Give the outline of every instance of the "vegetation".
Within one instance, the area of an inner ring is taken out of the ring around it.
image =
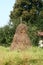
[[[36,36],[37,31],[43,31],[43,1],[41,0],[16,0],[16,1],[13,7],[13,11],[10,12],[10,19],[9,24],[5,26],[2,28],[0,28],[0,44],[2,45],[6,45],[7,46],[8,44],[9,46],[12,41],[16,28],[18,25],[19,23],[20,25],[21,20],[20,22],[20,17],[22,17],[22,21],[24,21],[21,23],[25,23],[28,27],[28,35],[29,35],[31,40],[34,46],[35,45],[39,45],[37,44],[39,39],[37,35]]]
[[[43,65],[43,49],[41,48],[34,47],[26,49],[27,50],[21,51],[17,50],[13,51],[9,51],[9,48],[7,48],[0,46],[0,65]]]
[[[37,31],[42,31],[43,30],[43,1],[42,0],[16,0],[16,1],[13,7],[13,11],[11,11],[11,13],[10,13],[10,22],[12,22],[15,27],[15,24],[19,24],[21,21],[20,18],[22,18],[22,20],[23,22],[22,23],[25,23],[28,26],[28,35],[30,35],[31,40],[34,45],[38,45],[38,41],[39,39],[37,35]],[[19,21],[19,23],[18,22]],[[15,22],[17,22],[15,23]],[[30,33],[30,34],[29,34]]]
[[[22,21],[23,20],[26,22],[30,21],[29,20],[33,23],[34,22],[36,22],[38,16],[42,16],[43,16],[42,12],[43,14],[43,1],[41,0],[16,0],[15,5],[14,3],[13,11],[11,11],[10,16],[10,21],[12,22],[16,21],[14,20],[20,17],[22,17]],[[40,14],[41,15],[39,15],[39,14]]]
[[[16,0],[15,5],[14,3],[13,11],[10,12],[10,19],[9,24],[1,28],[0,29],[0,65],[43,65],[43,48],[36,47],[37,44],[38,46],[38,42],[39,38],[37,35],[37,31],[43,31],[43,0]],[[22,23],[25,23],[27,25],[28,29],[28,31],[27,32],[30,37],[32,44],[36,46],[34,47],[28,48],[24,50],[21,51],[21,50],[10,51],[9,45],[11,44],[13,38],[16,28],[18,25],[18,23],[19,25],[21,21],[20,20],[21,16],[22,18]]]
[[[6,27],[0,28],[0,45],[5,45],[6,46],[10,45],[11,41],[12,41],[13,35],[15,31],[14,28],[9,25],[4,26]],[[12,31],[13,31],[13,32],[12,33]]]

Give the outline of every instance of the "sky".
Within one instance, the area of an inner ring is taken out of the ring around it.
[[[16,0],[0,0],[0,27],[2,27],[8,24],[9,20],[10,11],[12,11],[15,1]]]

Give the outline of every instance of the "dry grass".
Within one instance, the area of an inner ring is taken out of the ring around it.
[[[27,30],[27,26],[26,25],[21,23],[21,24],[18,25],[14,36],[13,41],[11,45],[11,49],[10,47],[11,50],[20,49],[22,50],[32,45],[30,41],[30,38],[28,37]]]

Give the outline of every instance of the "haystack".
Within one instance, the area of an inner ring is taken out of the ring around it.
[[[10,50],[21,49],[22,50],[29,47],[30,46],[31,46],[30,38],[28,37],[27,32],[27,26],[26,25],[21,23],[22,24],[19,24],[16,30],[13,40],[11,45]]]

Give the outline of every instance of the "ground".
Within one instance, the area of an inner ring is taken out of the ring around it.
[[[26,49],[23,51],[18,50],[12,51],[8,50],[10,49],[2,46],[0,46],[0,65],[43,65],[43,48],[35,47],[30,48]]]

